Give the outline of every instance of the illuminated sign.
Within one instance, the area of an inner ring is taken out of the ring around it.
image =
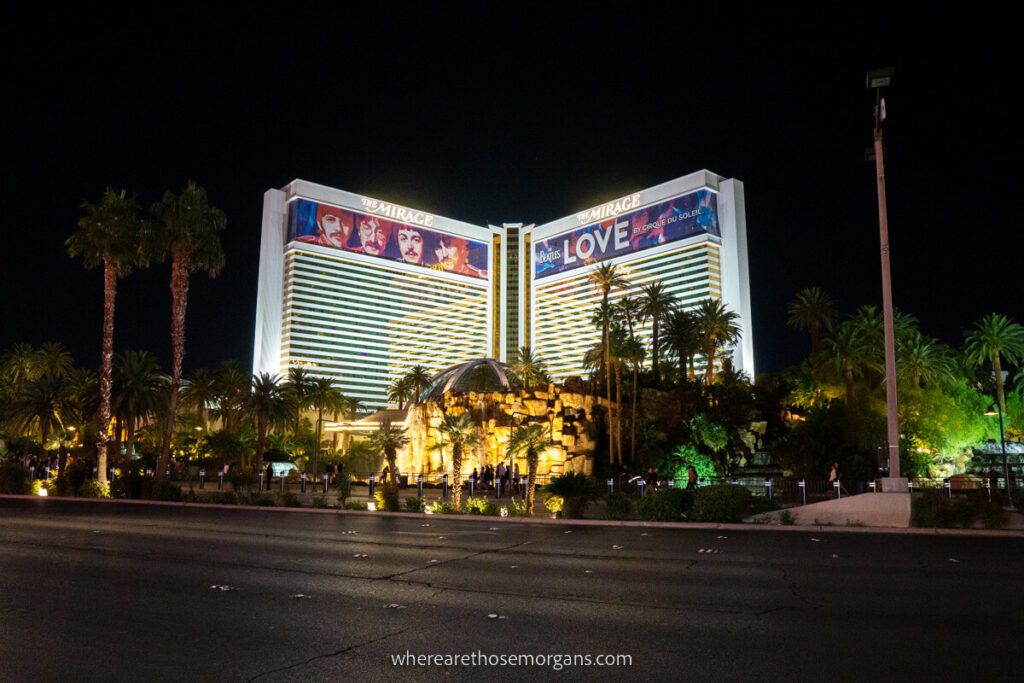
[[[401,262],[426,268],[486,279],[488,274],[488,244],[427,229],[407,222],[387,220],[379,216],[341,208],[304,199],[291,202],[288,226],[288,240],[325,246],[353,253],[359,253],[386,260]],[[434,216],[379,203],[378,209],[407,217],[411,215],[432,223]]]
[[[557,236],[536,242],[534,246],[534,275],[539,278],[570,270],[704,233],[719,236],[717,209],[717,195],[709,190],[703,189],[647,207],[637,208],[640,195],[635,195],[577,214],[577,218],[588,225]]]
[[[385,216],[403,222],[410,223],[427,227],[432,227],[434,218],[432,214],[420,211],[416,211],[378,200],[365,197],[361,197],[361,203],[366,210],[372,213]]]

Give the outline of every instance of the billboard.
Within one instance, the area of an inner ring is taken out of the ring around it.
[[[717,212],[717,195],[709,190],[703,189],[659,203],[608,218],[547,239],[535,242],[533,258],[535,279],[587,266],[618,256],[639,251],[705,233],[720,236]],[[593,212],[584,212],[579,216],[588,216]]]
[[[426,268],[486,279],[488,263],[488,244],[373,215],[298,198],[290,205],[287,240],[326,246],[353,253],[360,253],[391,261],[402,262]]]

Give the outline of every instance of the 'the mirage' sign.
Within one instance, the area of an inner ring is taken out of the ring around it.
[[[716,193],[703,189],[658,204],[608,218],[584,227],[535,243],[533,256],[535,277],[540,278],[592,264],[624,254],[638,251],[704,233],[719,236]]]

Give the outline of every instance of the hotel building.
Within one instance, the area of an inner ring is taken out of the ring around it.
[[[254,348],[254,372],[286,373],[290,367],[304,367],[313,375],[335,378],[341,391],[373,410],[386,407],[388,384],[418,364],[435,371],[478,357],[510,360],[520,346],[530,345],[556,379],[585,374],[582,354],[601,340],[590,320],[601,293],[586,280],[593,264],[608,261],[619,266],[631,285],[610,295],[613,302],[659,279],[685,307],[694,307],[707,298],[721,299],[729,309],[739,314],[743,337],[732,353],[735,368],[754,375],[742,182],[701,171],[547,224],[476,226],[301,180],[265,192]],[[637,328],[637,336],[650,340],[650,324]]]

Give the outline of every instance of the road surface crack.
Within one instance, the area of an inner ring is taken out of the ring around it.
[[[330,658],[345,654],[361,647],[382,641],[394,636],[399,635],[413,628],[410,626],[387,634],[358,643],[349,646],[335,651],[314,656],[299,662],[260,673],[247,680],[247,683],[249,683],[263,677],[304,666],[317,660]]]

